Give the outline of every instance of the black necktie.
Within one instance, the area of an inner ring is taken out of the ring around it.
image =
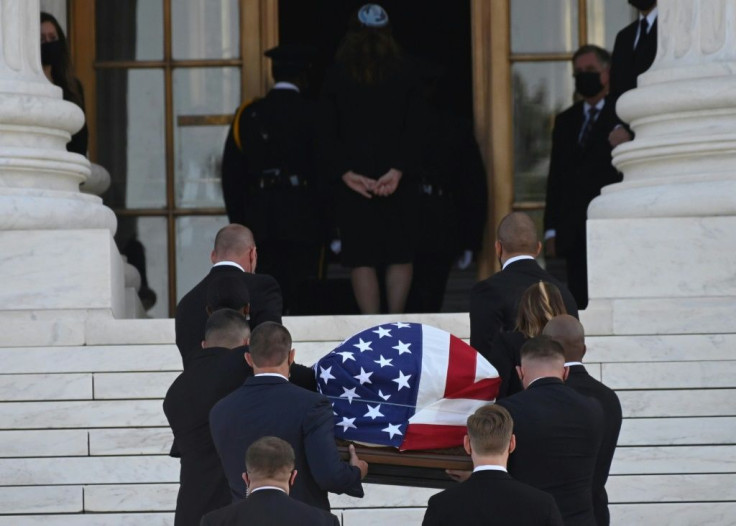
[[[647,19],[648,18],[642,18],[640,22],[639,38],[635,47],[634,52],[636,55],[644,45],[644,41],[648,38],[648,34],[647,30],[649,25]]]
[[[587,115],[587,119],[584,124],[579,137],[579,143],[581,147],[585,146],[591,134],[593,127],[595,123],[598,110],[595,106],[591,106],[588,110]]]

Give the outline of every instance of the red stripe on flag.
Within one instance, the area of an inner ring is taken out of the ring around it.
[[[405,438],[399,449],[401,451],[450,448],[453,447],[462,446],[464,436],[467,432],[466,426],[437,425],[427,424],[409,424],[407,428]]]
[[[475,380],[476,368],[476,362],[478,354],[474,349],[461,340],[450,334],[448,366],[446,384],[444,395],[445,398],[454,397],[453,394],[473,384]]]
[[[466,386],[456,392],[444,395],[446,399],[463,399],[486,400],[490,401],[496,398],[502,380],[498,377],[493,378],[486,378]]]

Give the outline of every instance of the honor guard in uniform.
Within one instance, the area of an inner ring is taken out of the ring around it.
[[[319,211],[314,137],[315,111],[313,105],[301,95],[301,90],[305,88],[311,53],[309,48],[293,45],[282,45],[266,51],[265,56],[272,58],[272,74],[275,84],[265,97],[243,105],[237,110],[225,144],[222,166],[222,181],[225,204],[230,222],[243,224],[253,231],[258,249],[258,270],[275,277],[281,286],[285,314],[305,313],[304,291],[307,280],[318,277],[322,237]]]

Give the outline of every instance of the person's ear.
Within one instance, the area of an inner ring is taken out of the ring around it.
[[[535,257],[539,256],[540,253],[542,248],[542,244],[539,240],[537,243],[536,253],[535,251]]]
[[[587,347],[584,343],[583,346],[581,357],[581,361],[585,355],[587,351]]]
[[[295,349],[291,349],[288,356],[288,363],[290,367],[294,362],[295,358]]]
[[[566,381],[569,375],[570,370],[569,366],[565,366],[563,371],[563,375],[562,377],[563,381]]]
[[[297,475],[299,470],[293,469],[291,475],[289,479],[289,486],[293,486]]]
[[[216,262],[216,253],[214,249],[213,249],[210,256],[211,263],[214,265]]]
[[[512,434],[510,439],[508,453],[509,451],[509,454],[513,453],[513,452],[516,448],[516,439],[515,434]]]
[[[464,435],[463,444],[464,449],[468,455],[472,455],[472,449],[471,444],[469,438],[468,434]]]
[[[244,357],[247,364],[252,368],[254,367],[251,354],[248,350],[244,353]]]
[[[203,349],[207,348],[207,344],[206,340],[202,340],[200,346],[201,344],[201,348]]]
[[[521,366],[515,366],[516,372],[521,382],[522,381],[523,383],[524,376],[523,371]]]
[[[251,272],[254,273],[256,272],[257,262],[257,247],[253,246],[251,250],[249,255],[251,266]]]
[[[496,240],[494,244],[495,251],[497,258],[499,258],[500,260],[502,253],[502,246],[500,242],[501,241]]]
[[[248,475],[247,472],[243,472],[242,474],[242,478],[246,486],[246,488],[250,486],[250,480]]]

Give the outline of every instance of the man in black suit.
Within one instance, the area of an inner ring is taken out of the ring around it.
[[[253,331],[246,359],[254,369],[255,375],[247,380],[244,385],[216,404],[210,413],[210,425],[213,439],[230,484],[233,500],[244,498],[245,490],[239,466],[248,447],[262,436],[271,435],[284,439],[295,449],[296,467],[300,474],[293,487],[292,496],[305,503],[329,510],[328,491],[363,497],[361,480],[367,472],[367,464],[358,458],[351,445],[349,464],[340,460],[334,439],[334,418],[331,404],[326,397],[298,387],[288,382],[289,367],[294,358],[290,333],[282,325],[267,321]]]
[[[248,288],[250,300],[250,326],[251,330],[264,321],[281,322],[282,303],[279,285],[274,278],[268,275],[254,273],[257,265],[257,253],[253,236],[249,229],[241,225],[229,224],[217,233],[213,250],[210,257],[213,266],[208,275],[180,300],[176,310],[175,321],[176,344],[182,356],[183,365],[186,370],[189,360],[199,351],[208,315],[207,310],[207,289],[212,280],[219,276],[228,274],[240,277]]]
[[[316,112],[312,104],[301,93],[306,88],[312,49],[293,44],[270,49],[263,54],[272,60],[272,74],[275,84],[264,98],[245,103],[237,110],[224,147],[222,167],[223,196],[229,220],[250,227],[259,245],[260,270],[275,277],[282,289],[285,312],[291,314],[303,314],[310,306],[303,296],[307,280],[319,276],[320,249],[323,238],[321,217],[324,207],[320,205],[321,192],[318,185],[315,149],[315,132]]]
[[[525,390],[496,402],[508,410],[514,421],[514,433],[516,437],[516,449],[509,459],[508,469],[512,477],[551,494],[555,499],[566,526],[595,526],[592,491],[596,461],[604,430],[603,410],[596,400],[580,394],[562,383],[567,374],[562,346],[546,336],[539,336],[526,342],[521,350],[521,366],[517,368]]]
[[[231,503],[231,498],[228,483],[212,440],[209,425],[209,411],[222,398],[240,386],[253,371],[245,362],[244,356],[250,332],[247,321],[243,315],[231,309],[217,310],[208,320],[202,349],[194,355],[188,368],[178,376],[168,390],[163,403],[163,408],[174,435],[180,457],[180,484],[175,515],[175,526],[198,525],[203,514]]]
[[[289,491],[299,473],[295,468],[295,456],[293,448],[284,440],[271,436],[266,436],[257,440],[248,448],[245,458],[246,472],[242,473],[242,477],[249,491],[246,499],[210,513],[202,518],[201,526],[223,526],[237,524],[267,524],[271,526],[291,526],[295,524],[302,526],[339,526],[339,519],[328,512],[303,503],[289,497]]]
[[[541,244],[538,239],[536,227],[533,221],[526,213],[514,212],[503,218],[498,227],[495,251],[503,269],[489,278],[475,284],[470,294],[470,344],[487,359],[491,354],[492,342],[500,332],[514,330],[518,311],[519,301],[524,291],[531,285],[540,281],[552,282],[560,289],[567,312],[577,317],[578,312],[575,300],[565,286],[540,267],[535,260],[541,249]]]
[[[513,421],[507,410],[497,405],[487,405],[479,408],[467,421],[467,434],[464,438],[464,448],[473,460],[474,471],[467,480],[430,498],[422,526],[452,526],[457,525],[470,526],[503,525],[512,524],[518,526],[562,526],[563,522],[555,501],[549,494],[517,481],[509,476],[506,469],[509,454],[514,451],[516,441],[513,433]]]
[[[611,104],[615,106],[616,101],[625,92],[637,86],[638,76],[648,70],[656,57],[657,47],[657,27],[658,11],[655,0],[629,0],[629,3],[639,11],[638,19],[617,33],[612,57],[611,72]],[[611,132],[609,137],[610,143],[614,147],[633,138],[632,132],[619,120],[617,125]]]
[[[582,394],[597,399],[603,408],[605,421],[605,429],[601,446],[597,459],[593,483],[593,502],[597,526],[608,526],[610,522],[607,493],[605,487],[616,446],[622,422],[622,410],[620,402],[615,392],[588,374],[582,362],[586,349],[584,338],[584,330],[579,321],[568,315],[560,315],[549,321],[542,333],[558,342],[564,349],[566,361],[565,365],[570,370],[565,384]]]
[[[592,45],[585,45],[578,49],[572,58],[576,92],[583,98],[558,115],[555,120],[549,169],[544,220],[545,236],[545,253],[548,258],[561,257],[566,261],[567,284],[580,309],[584,309],[588,302],[586,239],[586,223],[588,206],[604,186],[621,181],[621,175],[612,164],[611,146],[607,138],[616,121],[613,103],[608,100],[610,55],[605,49]]]

